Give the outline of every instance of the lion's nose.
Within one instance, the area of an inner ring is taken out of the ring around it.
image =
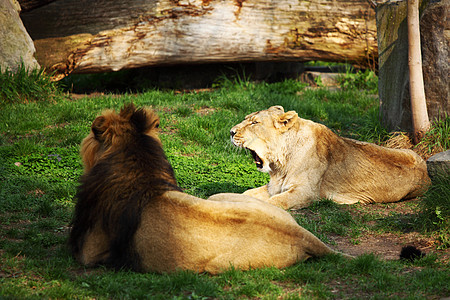
[[[233,136],[237,133],[233,130],[230,130],[230,133],[231,137],[235,137]]]

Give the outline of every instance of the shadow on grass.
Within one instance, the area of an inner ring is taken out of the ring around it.
[[[201,197],[205,197],[206,198],[212,195],[220,193],[238,193],[240,194],[251,188],[251,187],[246,186],[246,187],[238,185],[231,183],[225,182],[223,183],[209,183],[201,184],[196,187],[196,193],[201,195]]]

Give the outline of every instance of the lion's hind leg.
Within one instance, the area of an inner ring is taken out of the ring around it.
[[[100,226],[96,226],[94,229],[89,231],[85,234],[84,241],[80,250],[76,253],[74,255],[77,261],[86,266],[94,266],[103,263],[108,259],[109,255],[109,241],[103,231],[98,228]]]
[[[330,192],[322,196],[323,199],[329,199],[336,203],[341,204],[354,204],[359,202],[364,203],[372,203],[374,202],[372,198],[362,193],[357,197],[354,196],[356,195],[350,195],[335,193]]]

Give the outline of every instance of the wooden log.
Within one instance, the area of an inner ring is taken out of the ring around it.
[[[45,5],[51,2],[56,1],[54,0],[19,0],[21,9],[22,12],[26,12],[37,8]]]
[[[316,0],[312,1],[276,0],[156,0],[152,1],[134,0],[100,1],[80,0],[59,0],[21,15],[24,23],[35,42],[37,52],[36,56],[41,65],[60,74],[109,71],[146,66],[194,63],[263,61],[303,61],[316,60],[348,62],[363,66],[373,65],[377,58],[375,13],[366,0]]]

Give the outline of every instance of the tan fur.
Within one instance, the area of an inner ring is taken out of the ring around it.
[[[265,266],[286,267],[310,257],[321,256],[334,252],[311,233],[298,225],[289,213],[277,207],[249,196],[238,194],[217,194],[206,200],[189,195],[173,188],[162,192],[146,202],[138,212],[140,219],[139,225],[133,235],[130,252],[136,255],[130,266],[140,271],[170,272],[180,269],[202,272],[218,273],[224,271],[232,266],[238,269],[260,268]],[[139,184],[130,182],[135,179],[130,174],[150,176],[159,170],[146,169],[125,171],[123,183],[113,182],[102,182],[106,179],[91,176],[101,170],[100,165],[119,174],[124,168],[121,161],[116,158],[122,148],[129,150],[134,144],[129,136],[133,130],[128,121],[129,115],[108,111],[94,121],[93,130],[83,141],[81,151],[85,165],[84,185],[80,188],[79,196],[82,200],[90,191],[98,193],[97,198],[77,204],[74,225],[79,220],[90,220],[83,217],[92,212],[88,208],[81,209],[83,205],[90,207],[95,202],[101,202],[104,208],[111,211],[113,225],[121,222],[121,213],[129,206],[137,205],[131,201],[124,206],[118,203],[126,197],[128,191],[144,191],[141,195],[146,195],[148,190],[160,190],[165,187],[144,180]],[[76,259],[83,264],[90,265],[107,262],[115,266],[115,261],[111,262],[111,240],[119,234],[104,224],[105,212],[101,210],[92,215],[94,219],[88,230],[83,230],[86,226],[84,221],[75,227],[70,240]],[[148,125],[150,129],[144,134],[158,139],[157,126]],[[151,110],[146,109],[147,123],[154,124],[157,117]],[[176,184],[175,178],[171,178],[170,172],[161,172],[160,177]],[[102,193],[97,192],[105,183],[108,189]],[[138,150],[145,154],[149,149],[143,148]],[[140,156],[132,159],[133,162],[138,161]],[[94,180],[93,184],[89,186],[89,180]],[[133,167],[139,169],[140,163]],[[164,156],[157,158],[164,161]],[[130,267],[127,263],[122,266]]]
[[[250,114],[242,122],[231,129],[232,142],[237,146],[249,149],[258,155],[256,159],[261,171],[270,173],[270,181],[267,185],[247,191],[243,194],[255,197],[285,209],[306,207],[314,200],[327,197],[340,204],[393,202],[422,195],[430,184],[425,161],[411,150],[387,148],[338,136],[325,126],[311,121],[299,118],[295,111],[285,112],[282,106],[274,106],[266,110]]]

